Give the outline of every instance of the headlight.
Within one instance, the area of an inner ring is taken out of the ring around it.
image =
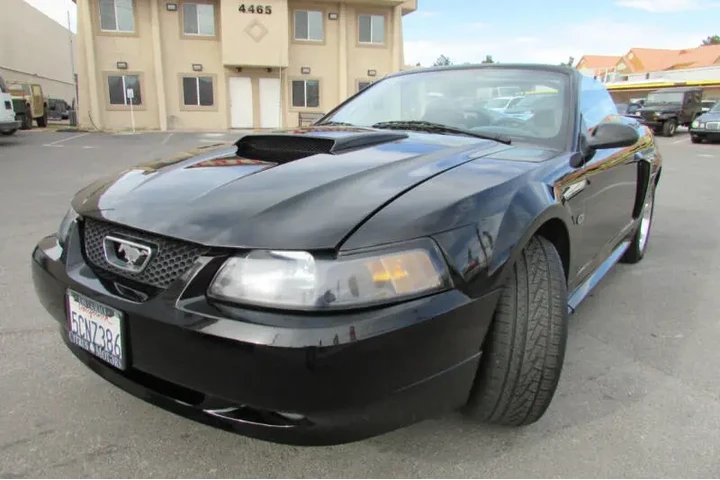
[[[691,126],[694,128],[698,128],[699,126],[699,122],[696,120],[692,122]]]
[[[450,286],[449,274],[443,258],[433,243],[421,243],[404,250],[386,251],[365,254],[341,256],[334,259],[316,257],[307,252],[255,250],[244,256],[230,258],[217,273],[210,286],[208,293],[211,298],[251,305],[300,310],[317,310],[340,309],[369,306],[396,301],[442,290]]]
[[[78,215],[73,208],[70,208],[65,215],[61,222],[56,234],[58,239],[59,244],[62,246],[66,241],[73,223],[78,219]]]

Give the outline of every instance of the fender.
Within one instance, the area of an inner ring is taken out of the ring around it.
[[[572,223],[569,213],[559,204],[544,205],[544,209],[537,212],[529,221],[523,222],[516,217],[503,222],[503,226],[498,233],[497,245],[506,247],[496,249],[495,254],[489,265],[488,272],[489,276],[495,277],[493,283],[498,287],[506,282],[512,267],[519,259],[523,250],[534,236],[549,222],[553,222],[563,229],[557,234],[564,237],[568,247],[566,252],[558,252],[566,257],[565,274],[569,277],[573,267],[573,235],[569,227]],[[518,227],[510,228],[505,226],[517,222]],[[513,215],[509,210],[508,215]]]

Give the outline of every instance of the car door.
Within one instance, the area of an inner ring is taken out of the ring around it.
[[[32,116],[36,118],[42,116],[42,107],[43,103],[42,88],[38,85],[32,85],[32,99],[33,97],[32,106]]]
[[[583,265],[589,272],[609,255],[620,235],[633,222],[632,213],[635,204],[638,172],[637,163],[639,159],[635,147],[596,150],[583,166],[584,192],[583,214],[580,221],[582,228],[582,245],[580,254],[585,262]],[[618,115],[614,102],[603,85],[590,77],[585,77],[582,82],[580,97],[583,126],[589,137],[600,122],[623,121]]]

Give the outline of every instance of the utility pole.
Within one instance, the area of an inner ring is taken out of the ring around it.
[[[72,74],[74,86],[74,93],[72,105],[72,109],[69,115],[69,120],[70,126],[77,126],[78,91],[78,87],[77,76],[75,70],[74,56],[73,33],[71,28],[70,11],[68,8],[67,13],[67,25],[69,36],[70,53]]]

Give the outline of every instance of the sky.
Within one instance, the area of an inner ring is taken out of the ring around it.
[[[660,48],[686,48],[699,46],[705,37],[720,33],[720,0],[418,0],[418,11],[406,15],[403,20],[405,48],[405,64],[429,66],[441,55],[448,56],[453,63],[478,63],[490,54],[498,62],[535,62],[559,64],[573,56],[576,62],[585,54],[608,55],[624,55],[631,47]]]
[[[685,48],[698,46],[708,35],[720,34],[720,0],[418,0],[418,10],[403,17],[405,63],[409,65],[420,63],[424,66],[432,65],[439,55],[446,55],[453,63],[480,62],[488,55],[501,62],[526,62],[555,63],[566,62],[572,55],[576,62],[585,54],[608,55],[624,55],[631,47],[662,48]],[[76,9],[72,0],[24,0],[67,27],[67,12],[71,11],[71,29],[76,32]]]
[[[77,19],[76,10],[76,6],[72,0],[24,0],[28,3],[41,11],[62,25],[66,27],[68,26],[68,10],[70,13],[70,26],[72,31],[76,32]]]

